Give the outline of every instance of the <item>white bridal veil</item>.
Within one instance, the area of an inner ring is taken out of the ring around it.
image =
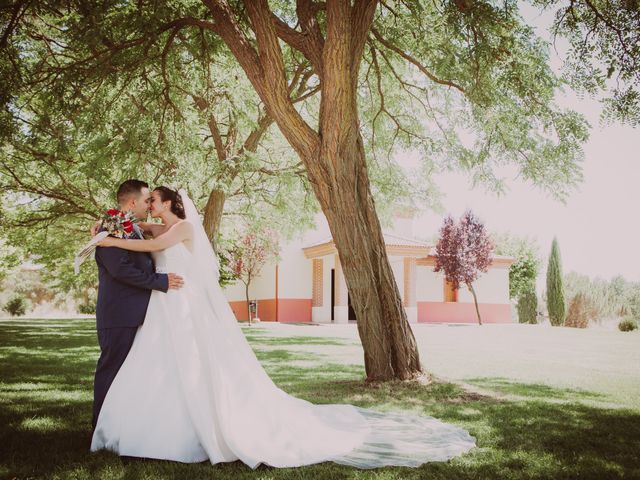
[[[399,413],[383,413],[348,405],[317,405],[289,395],[274,384],[261,365],[247,341],[218,283],[218,260],[204,230],[198,212],[186,191],[181,190],[187,220],[194,225],[194,238],[190,282],[196,285],[197,294],[192,295],[190,310],[194,318],[189,331],[184,330],[177,335],[194,336],[196,352],[189,352],[189,360],[180,371],[191,416],[199,438],[212,463],[238,458],[254,469],[262,462],[275,467],[291,467],[327,461],[363,468],[371,468],[394,465],[401,466],[416,466],[429,461],[443,461],[466,452],[475,446],[474,438],[461,428],[444,423],[432,417]],[[176,352],[179,358],[187,353]],[[198,368],[187,367],[195,362]]]

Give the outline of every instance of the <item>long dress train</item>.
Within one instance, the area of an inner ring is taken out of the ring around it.
[[[467,452],[475,446],[475,440],[463,429],[427,416],[379,412],[344,404],[316,405],[292,396],[277,387],[265,372],[245,338],[216,279],[208,275],[213,257],[201,235],[192,254],[182,242],[154,255],[158,271],[181,273],[185,279],[185,287],[165,293],[153,291],[144,324],[140,327],[131,350],[106,396],[92,441],[91,451],[106,448],[122,455],[190,462],[227,462],[239,459],[253,469],[262,463],[276,467],[292,467],[330,461],[361,468],[372,468],[391,465],[415,466],[432,461],[443,461]],[[202,235],[201,227],[192,214],[186,217]]]

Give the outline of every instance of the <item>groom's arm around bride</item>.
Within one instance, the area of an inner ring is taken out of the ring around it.
[[[180,288],[183,284],[183,278],[174,273],[155,273],[151,263],[151,270],[141,269],[131,258],[135,253],[123,249],[96,247],[96,260],[99,265],[102,264],[109,275],[120,283],[146,290],[157,290],[166,292],[170,289],[175,289]],[[148,259],[143,258],[143,261]]]

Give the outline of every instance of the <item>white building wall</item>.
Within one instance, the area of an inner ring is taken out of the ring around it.
[[[302,250],[302,246],[324,239],[327,235],[326,221],[323,217],[319,219],[317,228],[307,232],[303,236],[284,245],[281,249],[278,278],[278,294],[280,298],[289,298],[293,299],[312,298],[312,260],[306,258]],[[475,282],[479,303],[509,303],[508,290],[508,268],[492,268]],[[444,282],[442,273],[435,273],[432,266],[417,265],[416,270],[416,302],[442,302],[444,298]],[[331,271],[334,267],[334,254],[323,256],[323,306],[312,308],[312,320],[319,322],[331,322]],[[275,263],[271,262],[264,266],[260,274],[252,283],[250,290],[250,299],[270,299],[275,297]],[[402,256],[389,256],[391,265],[401,296],[404,301],[404,264]],[[224,289],[224,294],[229,301],[245,300],[244,286],[240,281]],[[394,233],[405,236],[411,236],[413,221],[409,219],[400,219],[395,222]],[[473,297],[464,286],[459,289],[459,302],[473,302]]]
[[[249,289],[249,298],[258,300],[263,299],[270,299],[275,298],[275,263],[267,263],[261,270],[259,275],[252,280]],[[246,300],[245,291],[245,286],[240,280],[224,288],[224,294],[228,301],[242,301]]]
[[[312,299],[312,276],[313,262],[305,257],[299,242],[293,242],[287,245],[281,250],[278,277],[278,294],[279,298],[292,299]]]
[[[252,282],[250,291],[255,299],[270,299],[275,298],[275,272],[276,268],[275,263],[267,263],[261,270],[260,275],[254,280]]]
[[[442,302],[444,299],[444,282],[442,273],[438,272],[433,272],[433,267],[431,266],[418,265],[416,268],[416,298],[417,302]]]
[[[322,323],[331,323],[331,270],[335,268],[335,256],[331,254],[319,258],[323,261],[323,305],[320,307],[312,307],[312,321]],[[313,260],[306,260],[311,264]]]
[[[312,295],[312,261],[306,258],[303,253],[301,241],[298,239],[282,246],[280,252],[280,261],[278,265],[278,298],[297,299],[310,299]],[[251,299],[271,299],[275,298],[276,263],[272,261],[267,263],[262,269],[259,275],[253,280],[249,290]],[[229,301],[245,300],[244,284],[238,281],[224,289],[224,294]]]
[[[510,303],[509,296],[509,287],[508,268],[490,268],[488,272],[483,274],[474,282],[473,286],[476,292],[478,303],[506,304]],[[458,295],[458,302],[473,302],[473,296],[466,286],[461,286]]]
[[[279,265],[279,298],[312,298],[312,261],[305,258],[299,245],[287,254],[281,254],[282,261]],[[509,304],[509,287],[508,268],[492,268],[474,283],[479,303],[488,303]],[[416,269],[416,302],[439,302],[444,300],[444,282],[442,273],[433,272],[432,267],[418,265]],[[323,256],[323,307],[313,307],[313,321],[331,321],[331,269],[335,268],[333,254]],[[264,266],[260,274],[252,283],[249,290],[251,299],[270,299],[275,297],[275,264],[271,263]],[[403,281],[404,277],[404,267],[402,257],[391,256],[390,262],[402,298],[404,299]],[[244,283],[237,282],[224,288],[224,294],[229,301],[245,301]],[[465,286],[461,286],[458,295],[458,302],[473,302],[473,297]]]
[[[483,274],[474,284],[479,303],[491,303],[506,304],[510,303],[509,298],[509,287],[508,268],[491,268],[488,272]],[[444,301],[444,275],[440,272],[433,272],[432,266],[417,266],[417,288],[416,297],[418,302],[439,302]],[[461,285],[458,294],[458,302],[465,303],[469,303],[473,302],[473,296],[465,286]]]
[[[229,285],[224,288],[223,292],[228,301],[238,301],[245,300],[245,286],[240,282],[236,282]]]

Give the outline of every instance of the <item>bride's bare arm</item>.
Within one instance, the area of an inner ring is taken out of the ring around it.
[[[166,227],[164,224],[153,223],[149,222],[140,222],[136,224],[145,232],[149,234],[154,237],[160,236],[164,231]],[[101,221],[97,221],[91,226],[90,230],[91,236],[95,236],[98,233],[102,223]]]
[[[182,241],[193,239],[193,226],[188,222],[180,222],[172,227],[165,233],[156,238],[148,240],[120,239],[112,237],[107,237],[96,245],[103,247],[116,247],[132,251],[145,252],[150,252],[163,250]]]
[[[166,227],[164,224],[155,223],[147,222],[139,222],[137,225],[146,233],[152,234],[150,236],[156,237],[161,236]]]

